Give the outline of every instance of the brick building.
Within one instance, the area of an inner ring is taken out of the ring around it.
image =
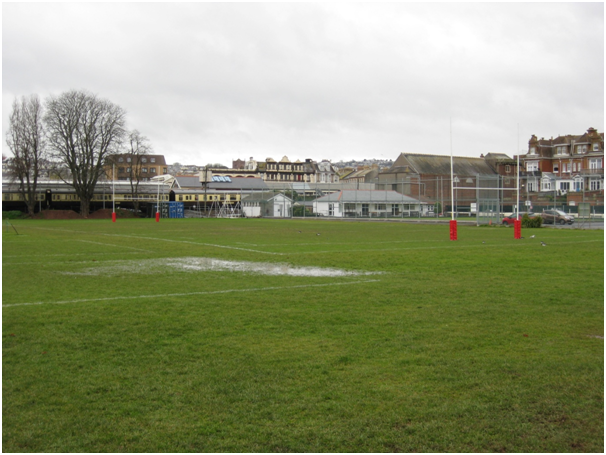
[[[145,155],[120,154],[109,157],[105,166],[106,174],[110,180],[118,180],[125,181],[129,180],[148,181],[152,178],[158,175],[164,175],[168,173],[168,167],[165,160],[164,155]],[[115,168],[115,175],[112,173]]]
[[[594,128],[589,128],[586,133],[577,136],[573,135],[560,136],[548,139],[538,139],[534,134],[529,141],[527,154],[520,156],[521,166],[523,162],[525,190],[529,200],[538,200],[548,195],[565,196],[568,203],[584,201],[596,205],[604,205],[604,133],[600,133]]]

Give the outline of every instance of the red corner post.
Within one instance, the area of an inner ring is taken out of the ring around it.
[[[514,220],[514,239],[521,239],[521,220]]]
[[[112,212],[112,222],[116,222],[116,213],[114,212]]]
[[[450,240],[457,240],[457,221],[455,220],[451,220],[450,223]]]
[[[160,217],[160,213],[158,212],[156,212],[156,216],[155,219],[156,217],[156,222],[159,222]]]

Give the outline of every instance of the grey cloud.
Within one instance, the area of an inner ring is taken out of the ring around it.
[[[3,130],[13,97],[36,92],[42,96],[74,88],[89,89],[127,109],[129,123],[151,139],[157,152],[166,154],[168,160],[203,164],[210,161],[229,164],[232,158],[252,156],[259,158],[287,155],[294,158],[396,157],[399,152],[449,153],[449,130],[452,117],[454,154],[477,156],[490,151],[516,153],[518,123],[522,148],[530,135],[579,134],[591,125],[603,131],[603,4],[446,4],[434,5],[399,3],[375,4],[247,4],[213,3],[153,4],[5,4],[3,19]]]

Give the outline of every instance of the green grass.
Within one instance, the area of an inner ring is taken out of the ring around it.
[[[18,233],[3,227],[3,452],[532,452],[604,452],[603,231],[532,229],[522,234],[536,239],[513,240],[513,229],[459,227],[458,242],[448,241],[449,227],[397,223],[205,219],[201,220],[132,220],[14,221]],[[349,271],[384,272],[376,275],[328,277],[273,276],[227,271],[183,271],[172,267],[146,268],[147,260],[198,257],[345,269]]]

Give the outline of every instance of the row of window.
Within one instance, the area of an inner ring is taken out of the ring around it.
[[[238,201],[238,195],[207,195],[206,198],[207,201]],[[177,195],[175,200],[182,201],[204,201],[204,195]]]
[[[576,179],[572,182],[566,181],[555,182],[556,186],[555,189],[562,191],[572,191],[579,192],[584,190],[584,183],[583,179]],[[589,179],[589,191],[598,191],[603,189],[603,180],[597,179]],[[541,191],[553,191],[554,187],[554,182],[547,180],[542,180],[540,183]],[[536,192],[538,188],[537,182],[529,181],[527,188],[529,192]]]
[[[295,171],[303,171],[303,165],[278,164],[267,164],[267,170],[276,170]]]
[[[79,201],[77,194],[52,194],[52,201]],[[22,201],[23,199],[22,195],[18,193],[3,193],[3,200],[8,201]],[[93,202],[102,201],[112,201],[112,194],[94,194],[92,200]],[[119,195],[119,194],[115,196],[115,201],[132,200],[132,195],[130,194]],[[145,194],[138,196],[138,199],[149,200],[153,201],[157,199],[157,195]],[[46,196],[44,193],[36,194],[35,201],[46,201]],[[160,199],[164,200],[168,200],[168,196],[162,196],[161,194]]]
[[[141,169],[141,173],[148,174],[146,173],[156,174],[158,170],[154,167],[146,168],[148,167],[142,167]],[[131,167],[119,167],[118,170],[119,173],[123,173],[125,172],[130,173],[132,169]],[[168,171],[167,168],[163,168],[163,174],[167,174]]]
[[[309,175],[305,175],[297,174],[299,175],[287,174],[264,174],[266,175],[262,176],[265,180],[298,181],[309,181],[308,176]]]
[[[119,163],[121,163],[125,162],[125,159],[123,157],[119,157],[118,160]],[[127,163],[131,163],[132,162],[132,158],[130,157],[126,157],[126,161]],[[140,161],[145,164],[148,160],[146,159],[148,158],[142,157]],[[149,163],[155,163],[156,161],[156,159],[152,157],[149,161],[151,162]]]
[[[568,145],[561,146],[555,146],[555,155],[569,155]],[[575,148],[577,154],[584,154],[588,152],[589,147],[586,143],[582,145],[577,145]],[[592,146],[592,151],[600,151],[599,143],[593,143]],[[536,154],[536,147],[530,147],[529,152],[530,156]]]
[[[562,172],[566,173],[571,172],[577,172],[582,170],[582,162],[574,162],[572,163],[562,163]],[[589,158],[589,170],[597,170],[602,169],[602,158]],[[539,161],[531,161],[526,163],[526,170],[530,172],[539,170]],[[560,172],[559,163],[554,161],[553,166],[553,172]]]

